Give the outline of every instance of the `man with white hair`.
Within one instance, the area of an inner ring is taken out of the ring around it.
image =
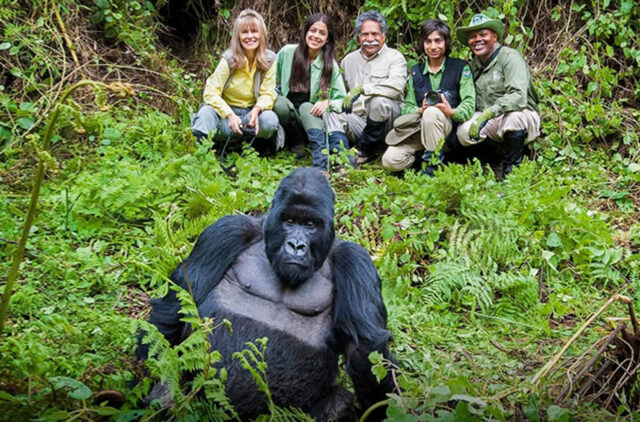
[[[357,17],[355,27],[359,42],[360,48],[346,56],[341,64],[348,94],[344,97],[342,113],[331,112],[326,115],[326,123],[330,149],[340,149],[340,145],[349,146],[348,138],[352,139],[357,149],[357,155],[354,159],[355,167],[375,159],[384,143],[384,136],[392,128],[393,120],[400,115],[404,99],[404,91],[407,78],[407,69],[406,60],[400,52],[385,45],[387,26],[385,18],[378,11],[367,11]]]

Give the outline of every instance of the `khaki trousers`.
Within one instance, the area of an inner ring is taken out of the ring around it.
[[[481,113],[479,112],[474,113],[473,117],[459,126],[456,133],[458,140],[462,146],[470,146],[481,142],[488,138],[497,142],[502,142],[504,133],[513,131],[526,130],[528,134],[526,143],[529,143],[538,137],[540,133],[540,119],[539,114],[535,111],[525,109],[525,110],[506,113],[489,120],[479,133],[479,139],[473,139],[469,137],[469,129],[471,125]]]
[[[385,135],[392,127],[393,121],[400,114],[402,107],[402,103],[385,97],[376,96],[366,98],[364,114],[360,115],[355,113],[341,113],[333,112],[325,113],[325,126],[328,133],[336,131],[345,133],[350,140],[352,145],[357,142],[365,127],[368,118],[373,121],[380,122],[386,121]]]
[[[421,128],[419,136],[416,134],[402,141],[396,145],[389,145],[382,158],[382,163],[384,167],[394,171],[399,171],[411,167],[415,160],[415,153],[422,150],[434,151],[442,147],[444,140],[450,133],[452,129],[452,122],[445,114],[435,107],[429,107],[423,111],[421,118]]]

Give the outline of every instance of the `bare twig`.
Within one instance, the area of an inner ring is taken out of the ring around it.
[[[554,367],[566,351],[595,319],[599,316],[613,303],[617,301],[621,301],[628,304],[631,300],[629,298],[619,294],[615,294],[610,298],[609,298],[605,304],[586,321],[554,357],[551,361],[550,361],[534,375],[531,381],[532,384],[537,385],[542,378],[547,375],[550,370]]]
[[[617,336],[621,330],[625,328],[626,324],[619,324],[615,329],[606,339],[601,345],[594,355],[582,368],[573,378],[576,382],[587,372],[600,356],[604,353],[606,349],[609,345]],[[569,382],[563,389],[556,400],[556,403],[560,403],[570,391],[573,383]],[[591,378],[593,379],[595,376]]]
[[[57,6],[54,1],[52,4],[54,13],[64,39],[71,54],[73,60],[76,66],[79,66],[79,62],[76,54],[75,49],[67,33],[65,25],[62,19]]]
[[[630,317],[635,337],[636,336],[638,336],[639,332],[638,322],[635,315],[634,308],[632,302],[629,302],[628,305]]]

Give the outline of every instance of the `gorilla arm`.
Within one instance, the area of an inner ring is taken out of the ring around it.
[[[205,229],[198,239],[190,255],[173,272],[170,277],[174,282],[188,291],[190,283],[196,305],[200,305],[218,284],[225,273],[240,253],[247,249],[250,245],[262,238],[262,219],[241,215],[230,215],[221,218]],[[179,344],[183,339],[184,323],[180,321],[179,311],[181,306],[174,290],[170,290],[165,297],[151,301],[153,307],[149,319],[151,323],[157,326],[159,330],[172,345]],[[147,357],[148,347],[140,342],[136,354],[138,359],[143,359]]]
[[[347,372],[353,381],[360,404],[364,410],[375,403],[386,399],[386,394],[394,391],[395,387],[391,375],[387,375],[380,383],[372,373],[368,355],[374,351],[380,352],[386,359],[393,360],[388,347],[390,333],[386,328],[387,314],[381,293],[381,282],[375,266],[366,250],[357,244],[349,242],[339,242],[331,251],[331,260],[334,270],[335,296],[333,310],[333,328],[336,344],[341,352],[345,353],[347,361]]]

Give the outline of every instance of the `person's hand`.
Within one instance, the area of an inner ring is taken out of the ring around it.
[[[317,101],[313,106],[310,112],[313,116],[319,117],[323,116],[322,115],[326,110],[328,108],[329,102],[328,100],[324,100],[320,101]]]
[[[442,92],[441,95],[441,102],[434,105],[437,108],[444,114],[449,118],[452,118],[455,112],[455,111],[450,105],[446,98],[446,97]]]
[[[357,99],[362,92],[363,92],[363,88],[360,86],[356,86],[347,93],[343,99],[343,111],[347,113],[351,112],[353,104]]]
[[[425,110],[430,106],[426,98],[427,95],[426,92],[423,98],[422,104],[418,112],[418,114],[422,115]]]
[[[471,125],[469,129],[469,134],[470,138],[474,139],[478,139],[481,126],[483,126],[483,124],[494,116],[493,112],[489,109],[486,109],[479,115]]]
[[[256,106],[254,106],[249,113],[248,118],[248,122],[247,126],[255,129],[255,130],[256,135],[259,131],[259,120],[258,118],[261,111],[260,107]]]
[[[235,113],[231,112],[226,117],[230,130],[240,135],[242,135],[242,131],[241,127],[242,123],[241,119]]]

